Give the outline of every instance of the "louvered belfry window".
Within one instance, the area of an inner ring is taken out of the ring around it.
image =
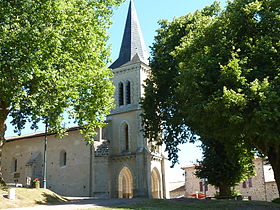
[[[126,83],[126,104],[131,104],[131,84],[128,80]]]
[[[119,83],[119,89],[118,87],[119,91],[119,106],[125,105],[124,104],[124,86],[122,82]]]

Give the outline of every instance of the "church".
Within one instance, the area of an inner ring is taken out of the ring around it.
[[[48,134],[48,140],[46,150],[47,157],[46,172],[46,187],[59,194],[67,196],[88,196],[100,198],[131,198],[136,197],[159,198],[167,198],[166,174],[165,161],[161,147],[153,145],[143,135],[141,121],[141,112],[140,99],[144,94],[143,84],[149,72],[148,56],[133,1],[131,0],[129,6],[122,42],[118,59],[110,67],[114,76],[112,80],[115,87],[115,107],[107,117],[107,127],[98,129],[93,145],[87,145],[79,131],[79,127],[69,128],[68,133],[64,138],[60,139],[53,134]],[[42,185],[45,136],[43,131],[30,134],[8,138],[3,150],[2,168],[4,180],[8,183],[19,183],[27,186],[29,181],[39,177]]]

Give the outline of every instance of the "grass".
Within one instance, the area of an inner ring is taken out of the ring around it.
[[[7,198],[8,192],[8,188],[0,188],[0,209],[21,207],[32,206],[40,204],[54,204],[68,201],[64,197],[60,196],[49,190],[45,189],[25,188],[14,188],[16,192],[16,200],[10,200]]]
[[[88,210],[151,210],[199,210],[205,209],[209,210],[213,209],[232,210],[247,210],[280,209],[280,204],[275,203],[271,202],[255,201],[244,201],[222,200],[201,200],[195,199],[182,198],[178,199],[173,199],[167,200],[159,199],[147,200],[130,204],[112,207],[103,207],[87,209]],[[49,190],[43,189],[19,188],[15,188],[16,192],[16,200],[10,200],[6,198],[8,193],[7,188],[0,188],[0,209],[9,208],[15,208],[19,207],[32,206],[42,204],[55,204],[65,202],[68,200],[56,194]]]
[[[235,210],[241,209],[242,210],[252,210],[275,209],[280,209],[280,204],[270,203],[272,202],[252,201],[244,201],[222,200],[208,200],[186,199],[175,199],[171,200],[149,200],[128,205],[116,207],[104,207],[88,209],[86,210],[133,210],[131,209],[138,210],[200,210],[204,209]]]

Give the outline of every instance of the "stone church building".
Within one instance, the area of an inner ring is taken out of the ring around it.
[[[160,147],[152,147],[141,131],[141,107],[139,103],[144,91],[143,85],[149,70],[148,57],[133,1],[131,0],[129,6],[119,57],[110,67],[114,73],[113,81],[115,87],[115,99],[116,107],[107,118],[108,126],[99,130],[93,145],[87,145],[80,134],[78,127],[69,128],[68,135],[59,140],[54,134],[48,134],[47,155],[47,173],[46,187],[59,194],[70,196],[86,196],[120,198],[145,197],[164,198],[168,197],[166,188],[165,171],[165,160]],[[32,180],[36,178],[43,180],[44,132],[36,133],[8,138],[3,151],[3,176],[7,183],[19,183],[26,185],[28,178]]]

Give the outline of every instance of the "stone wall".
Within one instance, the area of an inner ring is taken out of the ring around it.
[[[268,201],[270,201],[276,198],[279,198],[278,188],[277,187],[276,182],[266,182],[266,197]]]
[[[265,200],[270,201],[275,198],[279,197],[277,187],[275,181],[271,182],[265,182],[263,161],[261,158],[257,158],[254,160],[255,168],[254,170],[256,175],[239,184],[236,189],[240,191],[241,195],[250,200]],[[194,166],[184,168],[186,176],[185,177],[185,181],[186,197],[197,192],[203,193],[200,188],[200,184],[201,180],[194,175],[195,171]],[[208,185],[208,189],[206,195],[212,198],[218,190],[214,186]]]
[[[255,176],[251,177],[251,181],[250,179],[248,179],[243,182],[241,182],[237,187],[236,185],[236,189],[240,191],[240,192],[243,196],[253,200],[266,200],[265,193],[265,182],[264,178],[263,161],[261,158],[258,158],[254,160],[255,169],[254,167]]]
[[[201,179],[197,178],[194,173],[195,173],[195,169],[194,166],[190,166],[185,168],[185,190],[186,188],[185,196],[187,197],[191,197],[191,195],[196,193],[196,192],[200,193],[204,193],[204,192],[203,188],[201,191],[200,186]],[[214,197],[214,194],[215,196],[217,190],[216,190],[214,186],[208,185],[208,190],[206,191],[206,195],[210,197]]]
[[[94,181],[93,185],[94,187],[92,196],[100,198],[109,198],[110,196],[110,173],[109,168],[108,157],[96,157],[94,163],[93,167],[94,171]]]
[[[185,195],[185,185],[182,186],[177,188],[171,191],[170,192],[170,198],[177,198],[184,197]]]
[[[63,139],[59,139],[52,135],[48,135],[47,154],[47,187],[59,194],[70,196],[90,196],[90,148],[83,139],[78,130],[74,131],[70,131]],[[43,186],[43,165],[44,143],[44,135],[39,135],[29,134],[31,135],[7,139],[7,143],[4,145],[2,167],[3,165],[3,175],[7,183],[12,183],[17,182],[26,185],[26,181],[27,177],[31,177],[32,181],[35,178],[39,178],[41,182],[41,186]],[[61,162],[62,152],[66,154],[66,164]],[[17,171],[14,170],[14,166],[15,158],[17,161]],[[39,153],[38,157],[34,158],[38,152]],[[93,170],[98,170],[98,165],[97,167]],[[94,162],[94,157],[92,155],[93,160]]]

